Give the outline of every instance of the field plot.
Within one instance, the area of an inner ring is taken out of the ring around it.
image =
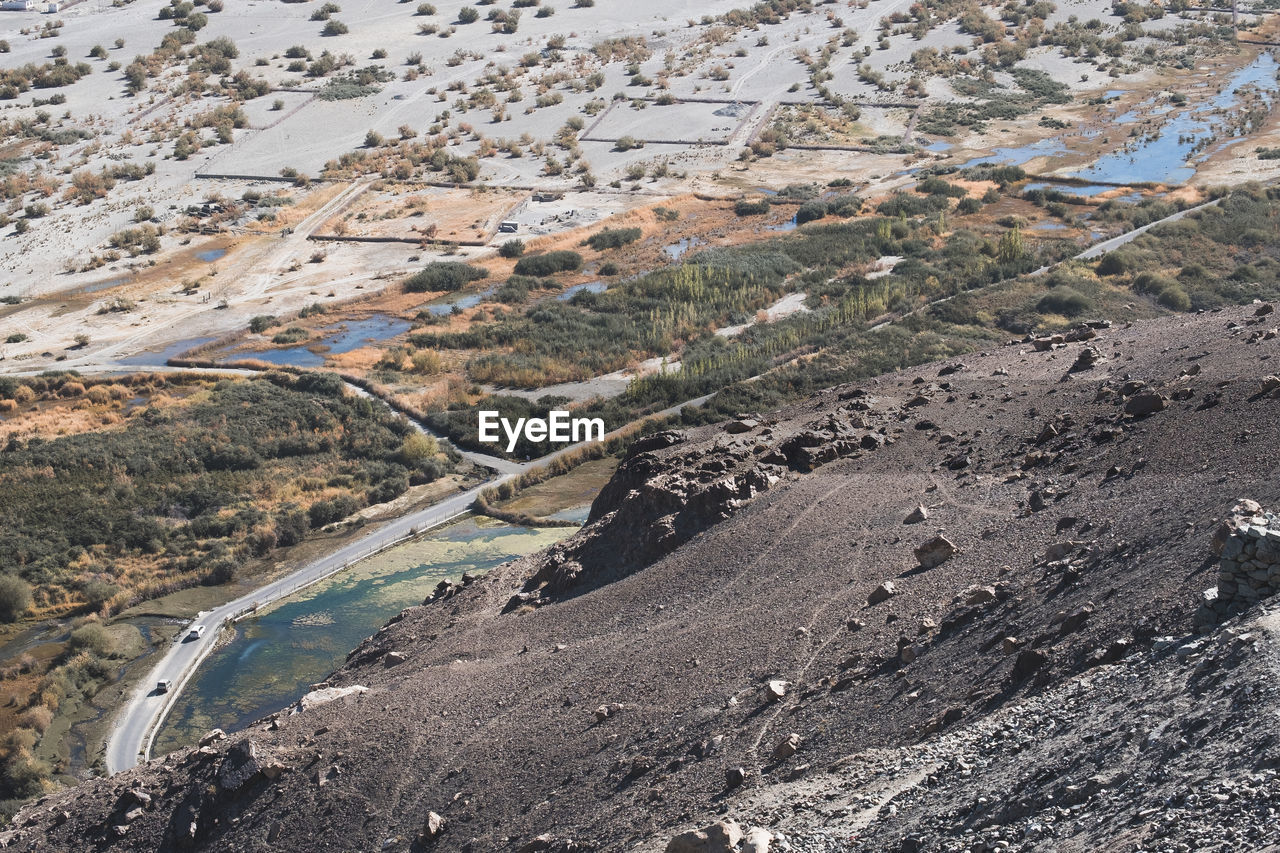
[[[725,144],[743,122],[757,107],[756,103],[743,101],[724,102],[680,102],[662,105],[643,101],[619,102],[614,103],[594,126],[582,137],[584,141],[615,142],[628,139],[649,143],[698,144]]]
[[[304,174],[317,175],[336,153],[360,148],[367,131],[389,123],[394,131],[395,115],[388,110],[390,97],[375,96],[356,100],[327,101],[315,98],[286,113],[278,123],[259,131],[252,131],[202,167],[201,173],[228,175],[278,177],[283,169],[295,169]],[[294,99],[308,96],[293,94]]]

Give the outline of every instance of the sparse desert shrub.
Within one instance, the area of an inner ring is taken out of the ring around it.
[[[72,651],[87,651],[99,657],[109,656],[114,650],[114,643],[109,634],[103,626],[95,622],[91,622],[71,631],[68,644]]]
[[[310,332],[301,327],[293,326],[279,332],[272,337],[272,343],[279,345],[293,345],[308,340],[311,336]]]
[[[0,575],[0,622],[11,623],[20,618],[28,610],[32,603],[31,588],[27,582],[12,574]]]
[[[499,253],[502,257],[511,259],[518,258],[524,254],[525,249],[525,245],[523,240],[517,238],[505,241],[499,248]]]
[[[53,712],[44,706],[37,706],[29,709],[20,716],[18,721],[20,726],[42,733],[46,731],[53,719]]]
[[[109,240],[110,246],[127,251],[134,255],[155,253],[161,248],[160,233],[156,227],[147,222],[137,227],[127,228],[115,233]]]

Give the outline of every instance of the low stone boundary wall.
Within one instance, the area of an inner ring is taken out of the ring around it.
[[[1254,501],[1242,500],[1233,508],[1232,513],[1219,528],[1214,538],[1213,549],[1220,553],[1217,587],[1204,592],[1204,600],[1195,618],[1197,628],[1204,628],[1247,610],[1259,602],[1280,592],[1280,517],[1263,509]]]

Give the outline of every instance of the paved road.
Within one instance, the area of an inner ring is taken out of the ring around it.
[[[1089,259],[1096,258],[1129,242],[1155,226],[1178,220],[1191,213],[1218,204],[1219,200],[1215,199],[1175,213],[1169,216],[1127,232],[1114,238],[1097,243],[1075,256],[1075,259]]]
[[[513,475],[507,475],[448,498],[444,501],[385,523],[365,536],[285,577],[201,615],[195,623],[207,628],[200,639],[175,643],[135,690],[128,703],[119,715],[107,742],[106,765],[109,774],[133,767],[148,756],[156,731],[192,673],[215,646],[222,625],[261,606],[277,600],[345,568],[354,562],[428,528],[434,527],[466,513],[481,490]],[[155,684],[162,679],[172,680],[175,687],[166,694],[155,693]]]

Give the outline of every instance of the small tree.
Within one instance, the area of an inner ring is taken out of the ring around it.
[[[522,239],[513,239],[505,242],[499,247],[499,254],[505,258],[518,258],[523,255],[526,247]]]
[[[439,452],[438,442],[431,436],[415,431],[406,436],[399,453],[399,460],[407,467],[416,468],[432,458]]]

